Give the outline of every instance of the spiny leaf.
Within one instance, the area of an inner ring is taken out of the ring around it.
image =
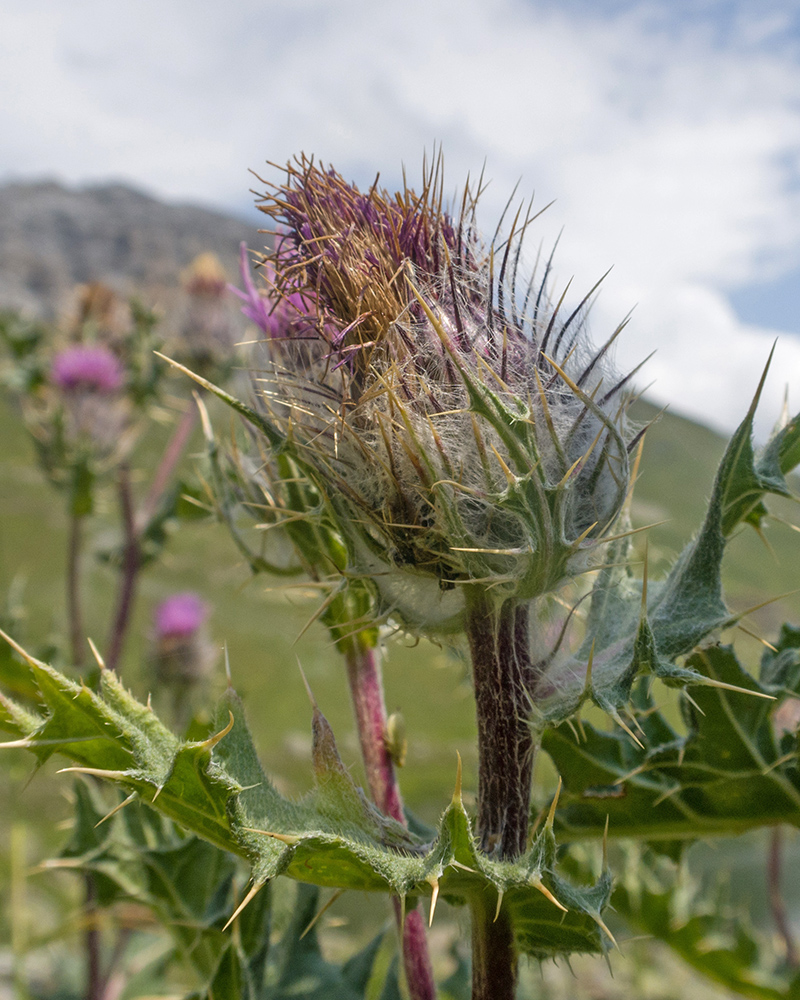
[[[513,862],[496,862],[477,850],[459,791],[445,811],[434,841],[426,843],[371,806],[342,763],[329,725],[317,707],[314,711],[314,763],[316,786],[305,798],[293,802],[282,797],[264,774],[257,759],[236,695],[229,690],[219,707],[216,736],[201,742],[182,742],[170,733],[150,709],[135,701],[112,673],[103,672],[101,695],[75,684],[51,668],[32,660],[28,664],[48,714],[44,721],[31,719],[26,736],[32,737],[32,749],[41,760],[57,750],[78,763],[77,769],[108,780],[216,846],[249,860],[254,887],[281,873],[319,886],[376,891],[411,897],[431,894],[434,883],[452,901],[467,901],[477,893],[503,894],[521,951],[542,957],[567,951],[599,951],[608,945],[598,918],[611,889],[607,875],[593,888],[572,887],[557,871],[555,842],[549,824],[539,833],[527,853]],[[39,740],[49,735],[58,741],[41,746]]]
[[[721,570],[725,546],[733,530],[762,507],[765,493],[790,495],[784,476],[800,457],[800,416],[777,433],[759,456],[755,454],[752,443],[753,418],[761,389],[760,385],[747,415],[733,436],[720,463],[705,519],[696,537],[683,549],[665,580],[644,585],[631,574],[629,538],[611,542],[606,555],[606,567],[600,571],[592,589],[584,639],[577,653],[557,650],[545,661],[543,675],[534,694],[540,727],[557,724],[572,715],[587,698],[616,718],[630,699],[635,678],[649,673],[677,686],[703,683],[703,675],[690,664],[682,665],[677,661],[714,633],[738,620],[726,607],[722,591]],[[585,680],[590,655],[593,661],[590,681]]]
[[[556,819],[558,829],[572,837],[601,837],[608,815],[610,836],[643,838],[653,841],[690,840],[713,835],[733,835],[752,828],[784,822],[800,828],[800,751],[796,732],[776,732],[775,719],[786,701],[795,698],[800,686],[796,655],[790,660],[794,667],[779,677],[775,669],[767,670],[770,686],[757,682],[740,665],[731,646],[713,646],[692,654],[686,666],[701,676],[742,690],[705,686],[690,687],[691,699],[683,702],[689,732],[682,737],[656,708],[642,685],[634,693],[634,707],[645,747],[640,749],[623,732],[604,732],[584,723],[582,737],[565,726],[545,732],[542,743],[563,777],[564,789]],[[778,702],[746,693],[760,695],[779,694]],[[767,663],[772,668],[780,652]]]

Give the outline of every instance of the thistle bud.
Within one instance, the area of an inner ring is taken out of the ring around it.
[[[91,392],[101,395],[111,395],[123,385],[123,374],[121,366],[116,356],[105,347],[78,345],[63,351],[56,355],[51,370],[51,381],[66,393]]]
[[[157,691],[168,693],[171,697],[174,716],[179,725],[184,725],[190,717],[197,692],[207,680],[217,654],[208,637],[206,626],[209,608],[195,592],[174,593],[155,608],[153,620],[153,652],[152,659]]]
[[[462,624],[465,585],[485,586],[501,601],[530,599],[553,590],[587,565],[587,558],[617,517],[627,493],[629,434],[626,423],[624,385],[610,366],[607,354],[618,330],[599,351],[591,347],[583,317],[591,294],[567,317],[547,296],[548,272],[523,284],[519,272],[522,239],[531,219],[516,220],[505,240],[486,244],[475,228],[475,197],[467,187],[456,215],[443,207],[440,172],[428,175],[419,194],[407,187],[393,195],[375,185],[365,194],[334,172],[300,158],[259,207],[278,225],[277,247],[263,268],[268,287],[260,294],[246,276],[246,313],[267,335],[263,364],[253,375],[263,418],[322,493],[348,549],[350,574],[371,579],[382,612],[421,632],[457,628]]]
[[[125,379],[123,367],[117,356],[105,346],[79,344],[65,349],[55,355],[50,372],[50,382],[57,392],[63,411],[63,427],[66,442],[70,448],[85,442],[101,456],[115,449],[129,420],[128,408],[122,392]]]
[[[186,296],[186,304],[180,330],[181,352],[187,356],[198,371],[206,372],[214,368],[230,366],[234,350],[236,332],[230,308],[227,280],[220,262],[214,253],[205,253],[196,257],[190,264],[183,277],[183,285]]]

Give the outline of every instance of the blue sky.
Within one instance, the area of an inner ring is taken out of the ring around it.
[[[541,206],[555,198],[531,243],[531,259],[540,238],[546,247],[564,226],[557,262],[559,280],[584,290],[614,264],[592,316],[598,341],[635,305],[632,322],[619,342],[618,361],[625,368],[656,349],[643,377],[656,399],[725,429],[735,424],[745,409],[774,336],[781,337],[763,408],[762,433],[776,416],[787,382],[791,401],[800,408],[800,3],[790,2],[555,0],[402,0],[382,6],[370,0],[115,0],[5,0],[0,48],[0,179],[52,176],[77,184],[118,178],[170,199],[205,203],[251,215],[250,168],[275,179],[265,161],[283,162],[296,151],[312,152],[358,183],[369,184],[378,170],[387,186],[398,182],[403,163],[412,181],[419,176],[423,150],[441,142],[452,191],[485,166],[492,180],[481,209],[489,230],[515,184]]]

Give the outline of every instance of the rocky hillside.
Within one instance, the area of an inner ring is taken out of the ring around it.
[[[39,318],[54,319],[70,311],[75,285],[100,280],[126,296],[134,292],[151,305],[169,314],[175,302],[183,269],[199,254],[210,251],[218,256],[231,280],[237,280],[239,243],[243,240],[255,248],[264,244],[257,232],[257,221],[252,224],[198,206],[167,204],[120,183],[72,189],[54,182],[10,183],[0,187],[0,309],[11,308]]]

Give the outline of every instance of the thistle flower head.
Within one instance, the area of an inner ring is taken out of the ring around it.
[[[175,594],[166,599],[157,606],[154,613],[154,624],[156,635],[160,640],[168,637],[185,637],[197,632],[204,623],[208,614],[208,608],[204,601],[194,591]]]
[[[195,592],[184,592],[171,595],[155,607],[153,618],[153,642],[151,664],[156,684],[155,691],[158,699],[162,701],[165,695],[171,697],[174,722],[183,730],[199,704],[198,697],[205,687],[216,658],[216,650],[209,638],[205,626],[209,611],[207,604]]]
[[[51,382],[66,393],[77,392],[92,392],[104,395],[111,395],[121,388],[124,380],[123,369],[116,355],[103,346],[76,345],[65,349],[56,355],[51,368]]]
[[[485,244],[475,225],[476,198],[468,187],[455,214],[443,204],[441,170],[427,173],[420,194],[407,187],[393,195],[376,184],[366,193],[302,157],[287,168],[286,181],[265,196],[260,208],[276,222],[278,243],[265,268],[267,292],[260,296],[247,276],[247,314],[267,335],[266,360],[255,381],[264,419],[320,489],[348,546],[352,573],[372,578],[383,609],[416,629],[431,630],[456,626],[463,610],[463,585],[490,586],[500,599],[526,600],[552,590],[585,563],[586,552],[600,540],[621,509],[628,487],[624,385],[609,366],[607,352],[617,333],[597,352],[590,344],[583,320],[587,299],[568,316],[548,301],[548,271],[522,285],[518,275],[523,236],[532,218],[517,216],[507,238]]]
[[[189,295],[214,299],[223,297],[227,290],[227,280],[219,260],[215,254],[209,252],[201,254],[194,258],[184,275],[184,288]]]

